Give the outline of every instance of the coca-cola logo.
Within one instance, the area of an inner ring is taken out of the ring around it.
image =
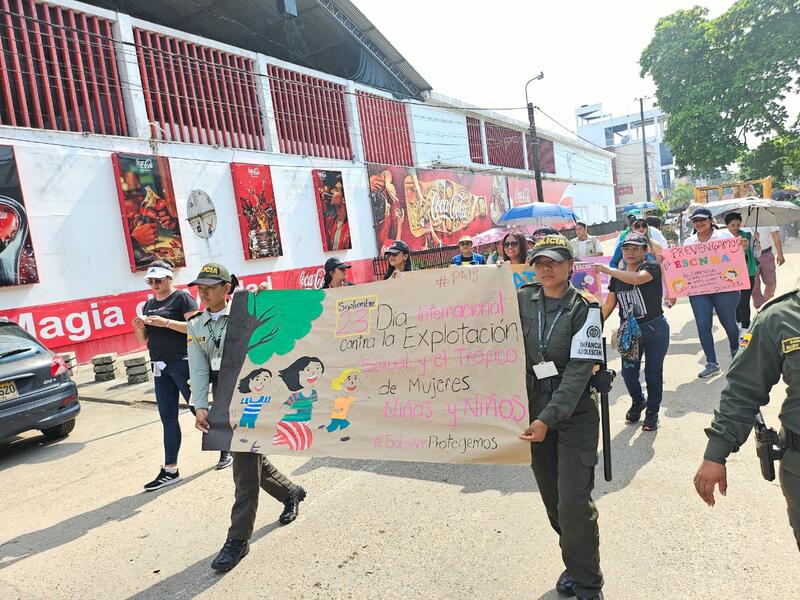
[[[444,197],[437,188],[430,188],[430,193],[427,195],[430,202],[430,212],[431,218],[434,223],[439,223],[448,218],[456,222],[466,223],[470,214],[469,207],[469,193],[463,189],[459,189],[451,199]]]
[[[247,170],[249,175],[255,177],[260,176],[260,170],[257,168],[252,167]]]
[[[308,273],[304,270],[299,273],[299,283],[301,289],[320,289],[324,283],[324,277],[325,273],[324,269],[321,267],[314,272]]]
[[[136,166],[141,169],[145,169],[149,170],[153,169],[153,163],[152,159],[136,159]]]

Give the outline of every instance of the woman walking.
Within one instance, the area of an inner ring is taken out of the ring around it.
[[[399,273],[405,272],[413,270],[410,254],[409,246],[404,242],[400,240],[395,240],[384,252],[384,257],[389,261],[389,266],[383,280],[386,280],[395,276]]]
[[[689,298],[702,348],[706,358],[706,366],[697,376],[701,378],[710,377],[721,371],[717,359],[712,330],[714,311],[727,335],[731,357],[733,357],[738,349],[739,331],[736,321],[736,312],[740,296],[739,291],[730,291],[690,296]],[[707,208],[699,207],[692,212],[691,221],[696,233],[688,237],[683,244],[685,246],[717,239],[727,239],[733,237],[727,229],[714,229],[712,221],[712,214]],[[669,298],[668,303],[674,304],[675,298]]]
[[[525,236],[520,233],[507,233],[502,240],[502,245],[499,256],[498,263],[507,262],[514,264],[525,264],[527,259],[527,244]]]
[[[344,263],[339,258],[333,257],[326,261],[324,268],[325,273],[324,278],[323,289],[349,286],[353,285],[347,279],[347,270],[351,268],[351,265]]]
[[[646,409],[643,431],[655,431],[658,427],[658,415],[663,393],[663,363],[669,347],[670,329],[662,308],[662,291],[661,268],[658,262],[646,258],[648,251],[648,240],[640,233],[630,233],[623,242],[622,247],[625,269],[614,269],[602,264],[598,265],[599,270],[611,276],[608,291],[608,296],[603,308],[604,319],[608,318],[617,306],[622,330],[628,329],[627,335],[620,336],[629,341],[620,351],[622,358],[622,375],[627,389],[633,400],[625,418],[630,423],[639,422],[642,411]],[[647,388],[646,400],[640,382],[641,363],[645,359],[645,380]]]
[[[140,343],[147,345],[152,365],[156,401],[163,429],[163,440],[165,455],[164,466],[155,479],[144,486],[145,491],[153,491],[180,481],[177,460],[182,438],[179,420],[179,394],[188,402],[190,398],[189,371],[187,345],[187,320],[198,312],[198,307],[191,295],[174,287],[172,265],[165,261],[155,261],[150,266],[144,278],[155,295],[144,304],[141,317],[136,317],[132,323],[135,334]],[[230,458],[222,456],[218,468],[230,465]]]

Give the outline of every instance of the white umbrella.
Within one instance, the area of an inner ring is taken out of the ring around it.
[[[709,202],[700,206],[708,209],[714,216],[735,212],[741,213],[743,219],[742,226],[751,227],[768,226],[772,227],[800,221],[800,208],[792,203],[787,201],[771,200],[753,197],[732,199]]]

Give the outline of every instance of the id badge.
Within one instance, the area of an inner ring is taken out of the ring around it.
[[[210,361],[211,370],[214,371],[219,371],[221,366],[221,357],[213,357]]]
[[[558,375],[558,370],[553,361],[546,361],[533,366],[533,370],[538,380],[541,380]]]

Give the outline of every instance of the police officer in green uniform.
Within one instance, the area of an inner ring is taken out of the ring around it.
[[[536,270],[537,282],[519,288],[518,298],[526,352],[527,386],[531,424],[520,437],[531,443],[532,467],[551,525],[559,535],[565,569],[555,585],[559,593],[584,599],[601,599],[603,582],[599,554],[598,514],[591,497],[597,454],[600,418],[596,394],[590,388],[589,384],[595,365],[603,360],[601,305],[591,294],[575,289],[570,281],[574,258],[567,240],[561,236],[550,234],[539,239],[533,249],[530,260]]]
[[[208,385],[215,386],[221,362],[228,319],[229,305],[227,297],[236,286],[237,280],[223,265],[212,263],[203,266],[198,276],[189,286],[197,286],[204,310],[191,318],[187,325],[188,356],[193,399],[196,409],[196,428],[205,433],[209,432],[208,413]],[[306,492],[302,487],[294,484],[280,472],[261,454],[246,452],[233,452],[233,475],[235,486],[235,499],[231,514],[231,524],[225,544],[211,565],[217,571],[230,571],[249,551],[249,540],[253,531],[259,496],[259,487],[284,504],[284,509],[279,518],[281,524],[291,523],[297,516],[299,503],[305,498]]]
[[[721,494],[726,495],[727,483],[725,462],[730,453],[737,451],[746,440],[754,424],[758,409],[769,402],[770,391],[782,375],[788,386],[779,416],[782,426],[781,439],[785,448],[779,471],[781,486],[788,505],[789,520],[800,550],[800,291],[796,290],[774,299],[761,310],[753,322],[749,333],[744,336],[727,375],[727,383],[722,393],[719,407],[709,428],[705,430],[709,439],[703,461],[694,479],[695,488],[703,500],[712,507],[715,503],[714,490],[717,484]]]

